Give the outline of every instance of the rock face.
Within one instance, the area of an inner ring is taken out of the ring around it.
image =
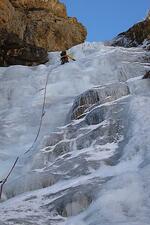
[[[56,0],[0,0],[0,28],[6,29],[8,33],[9,32],[13,32],[18,35],[21,39],[30,44],[41,47],[45,48],[50,51],[53,51],[67,49],[77,44],[81,43],[85,40],[86,36],[86,31],[84,27],[75,19],[77,18],[71,18],[67,17],[66,8],[63,4]]]
[[[5,30],[0,30],[0,66],[19,65],[25,65],[29,66],[42,64],[47,62],[48,60],[48,55],[46,50],[42,48],[31,45],[26,43],[19,38],[16,34],[12,33],[7,33],[7,31]]]
[[[148,14],[147,18],[145,20],[140,22],[136,24],[128,30],[125,32],[121,33],[112,41],[112,45],[115,46],[133,47],[136,47],[143,44],[146,40],[148,46],[150,45],[150,15]],[[149,50],[149,47],[147,47],[148,48]]]
[[[129,92],[128,86],[122,83],[118,84],[119,83],[114,83],[114,84],[102,86],[103,87],[97,87],[89,90],[80,95],[75,101],[72,107],[68,116],[69,121],[73,119],[78,119],[84,116],[87,112],[87,111],[92,109],[94,104],[94,106],[95,106],[99,104],[103,104],[103,103],[112,101],[113,100],[117,99],[121,96],[124,96],[130,93]]]

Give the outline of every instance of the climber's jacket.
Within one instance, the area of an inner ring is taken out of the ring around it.
[[[61,64],[64,64],[69,62],[69,59],[74,60],[72,61],[76,61],[73,57],[68,54],[67,53],[66,51],[62,51],[60,55],[61,57]]]
[[[150,71],[147,71],[143,77],[143,79],[145,79],[150,78]]]

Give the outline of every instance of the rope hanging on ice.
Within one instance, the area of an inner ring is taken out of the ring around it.
[[[54,67],[53,67],[50,72],[47,73],[47,74],[44,90],[44,96],[43,100],[42,109],[40,120],[39,128],[38,129],[37,134],[32,144],[23,154],[24,155],[31,151],[39,136],[41,130],[44,114],[45,116],[45,109],[46,101],[47,87],[50,73],[55,69],[59,66],[58,65]],[[2,180],[0,182],[0,200],[2,196],[3,188],[4,184],[6,183],[9,177],[13,171],[20,157],[18,155],[12,166],[6,177]]]

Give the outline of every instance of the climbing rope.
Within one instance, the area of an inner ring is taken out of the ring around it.
[[[30,150],[31,152],[31,150],[36,142],[39,136],[41,130],[43,118],[45,114],[45,107],[46,101],[47,87],[48,82],[49,78],[49,74],[51,73],[48,73],[46,79],[44,90],[44,95],[43,99],[42,110],[40,120],[39,126],[36,137],[35,138],[33,142],[33,143],[29,149],[24,152],[24,155],[28,153]],[[52,72],[52,71],[54,68],[50,71]]]
[[[3,188],[4,184],[6,183],[8,179],[16,165],[19,159],[19,157],[17,157],[10,170],[6,177],[1,181],[0,192],[0,200],[2,196]]]
[[[40,120],[39,127],[35,138],[32,144],[23,154],[24,155],[31,151],[33,148],[39,136],[41,130],[44,114],[45,116],[45,108],[46,102],[47,88],[49,77],[49,76],[53,70],[57,68],[59,65],[55,66],[51,69],[51,71],[47,73],[45,85],[44,90],[44,95],[43,99],[42,110]],[[10,169],[10,170],[7,175],[4,179],[0,181],[0,198],[1,200],[3,189],[3,188],[9,177],[13,171],[17,163],[20,158],[21,157],[17,156],[11,168]]]

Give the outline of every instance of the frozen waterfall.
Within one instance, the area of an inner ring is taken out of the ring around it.
[[[0,106],[0,122],[1,126],[0,135],[0,181],[6,176],[16,157],[20,157],[18,163],[3,189],[3,200],[9,199],[0,204],[0,224],[5,225],[27,225],[31,224],[38,225],[74,225],[78,224],[83,225],[149,225],[150,215],[150,181],[149,177],[150,165],[150,155],[149,151],[150,145],[150,119],[149,115],[150,107],[150,79],[143,80],[142,76],[150,69],[150,53],[140,48],[126,48],[106,46],[102,43],[85,43],[69,49],[77,61],[66,64],[62,66],[59,61],[59,52],[49,53],[49,63],[35,67],[15,66],[0,68],[0,93],[1,97]],[[49,75],[46,99],[46,106],[40,135],[33,149],[26,156],[22,155],[32,144],[38,130],[43,102],[44,87],[47,75]]]

